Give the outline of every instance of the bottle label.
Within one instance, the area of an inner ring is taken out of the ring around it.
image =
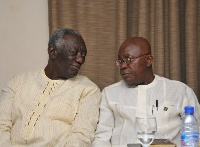
[[[182,146],[192,146],[196,144],[199,144],[199,135],[198,131],[194,131],[196,132],[182,132],[181,135],[181,142]]]

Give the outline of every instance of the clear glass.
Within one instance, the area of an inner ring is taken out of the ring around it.
[[[151,143],[152,143],[154,139],[156,134],[157,128],[156,118],[154,117],[148,118],[144,118],[136,117],[135,128],[135,130],[136,136],[143,147],[149,147]]]

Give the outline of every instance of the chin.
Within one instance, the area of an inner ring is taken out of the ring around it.
[[[139,85],[131,81],[124,80],[127,85],[131,87],[133,86],[134,87]]]
[[[71,78],[72,78],[78,75],[78,72],[74,73],[73,73],[69,75],[70,77]]]
[[[130,86],[133,85],[132,82],[125,80],[124,80],[126,84]]]

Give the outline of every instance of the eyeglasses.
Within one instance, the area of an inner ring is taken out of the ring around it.
[[[144,54],[136,57],[134,57],[123,59],[117,59],[116,61],[116,65],[119,66],[123,63],[122,62],[126,63],[127,65],[131,63],[132,61],[136,60],[136,59],[146,55],[150,55],[148,54]]]

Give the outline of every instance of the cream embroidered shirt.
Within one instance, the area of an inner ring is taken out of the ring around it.
[[[44,70],[41,71],[29,72],[17,76],[12,79],[2,91],[0,99],[0,147],[65,147],[90,147],[94,136],[94,132],[96,128],[96,124],[98,120],[100,98],[101,94],[98,87],[86,77],[79,75],[73,78],[66,80],[52,80],[45,76]]]

